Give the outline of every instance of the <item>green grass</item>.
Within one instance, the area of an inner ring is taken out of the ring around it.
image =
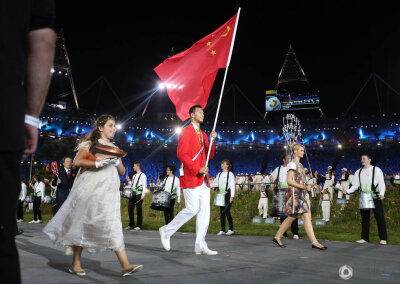
[[[334,198],[334,204],[331,208],[331,221],[325,226],[314,226],[315,233],[318,239],[337,241],[355,241],[360,239],[361,231],[361,217],[358,208],[358,194],[353,194],[350,199],[350,203],[341,210],[341,205],[336,205],[336,194]],[[231,211],[233,216],[235,233],[243,235],[257,235],[274,236],[279,227],[279,220],[274,224],[255,224],[251,223],[252,217],[259,216],[257,207],[259,198],[259,192],[239,191],[236,195],[236,199]],[[400,188],[391,186],[387,188],[386,195],[384,202],[384,211],[388,233],[388,243],[400,245]],[[157,211],[150,209],[152,194],[146,196],[143,206],[143,229],[156,230],[164,224],[164,217],[163,212]],[[211,206],[211,218],[208,233],[213,234],[220,231],[219,207]],[[371,211],[370,243],[379,243],[378,231],[375,219]],[[129,219],[127,210],[128,200],[122,198],[121,205],[121,213],[123,225],[127,227]],[[312,200],[312,209],[313,223],[322,216],[321,207],[318,206],[318,199]],[[43,209],[43,222],[47,222],[52,218],[51,209],[51,205],[46,204]],[[180,231],[191,232],[195,232],[195,217],[180,229]],[[306,239],[306,234],[302,225],[299,229],[300,236]],[[25,220],[30,221],[33,217],[31,212],[25,214]],[[178,210],[175,205],[175,213],[183,208],[185,202],[182,202]],[[269,198],[269,212],[271,209],[271,198]],[[210,199],[213,201],[214,192]]]

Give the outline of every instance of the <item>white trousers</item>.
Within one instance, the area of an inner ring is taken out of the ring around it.
[[[333,193],[334,189],[333,188],[333,183],[332,185],[329,181],[329,183],[325,183],[323,189],[328,188],[329,194],[330,192],[331,199],[333,199]]]
[[[268,198],[261,198],[259,199],[258,208],[260,216],[262,213],[263,217],[263,218],[267,218],[268,210]]]
[[[328,221],[330,220],[330,208],[331,206],[330,201],[322,201],[321,205],[322,209],[323,220]]]
[[[342,182],[340,186],[340,189],[342,190],[346,190],[346,192],[349,188],[349,183],[347,182]],[[340,191],[338,193],[338,198],[343,198],[343,194],[342,191]],[[346,200],[349,200],[349,194],[346,194]]]
[[[187,222],[195,216],[196,216],[196,232],[195,251],[200,251],[204,249],[208,249],[207,243],[205,241],[205,237],[208,229],[210,218],[210,188],[204,184],[200,186],[195,188],[189,188],[183,189],[183,192],[185,200],[185,208],[179,212],[175,218],[167,225],[162,227],[167,237],[171,237],[177,230]]]

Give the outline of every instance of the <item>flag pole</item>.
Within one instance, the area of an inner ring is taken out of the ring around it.
[[[216,124],[218,119],[220,107],[226,79],[229,67],[233,49],[239,20],[241,8],[239,7],[236,20],[234,31],[233,35],[229,54],[226,67],[222,86],[219,99],[216,115],[213,127],[214,132],[216,128]],[[205,166],[207,167],[208,165],[210,155],[213,142],[214,138],[211,138],[210,141],[209,148],[208,152]]]

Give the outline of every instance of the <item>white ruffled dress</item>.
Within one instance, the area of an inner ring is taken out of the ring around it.
[[[43,230],[55,244],[60,246],[71,245],[81,246],[91,253],[102,251],[108,249],[115,251],[121,251],[125,247],[124,243],[120,209],[120,181],[117,169],[114,165],[110,165],[97,169],[91,169],[77,175],[70,193],[67,199],[57,213],[50,221]],[[91,147],[90,141],[80,143],[78,150]],[[100,144],[116,147],[115,145],[109,142],[99,139]]]

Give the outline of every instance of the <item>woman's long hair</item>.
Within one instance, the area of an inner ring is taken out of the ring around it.
[[[107,122],[109,120],[114,120],[115,122],[115,118],[111,115],[107,114],[101,114],[95,121],[93,130],[86,135],[82,142],[89,141],[91,142],[91,146],[92,145],[98,144],[98,139],[102,138],[101,137],[101,133],[99,129],[99,127],[103,127]]]

